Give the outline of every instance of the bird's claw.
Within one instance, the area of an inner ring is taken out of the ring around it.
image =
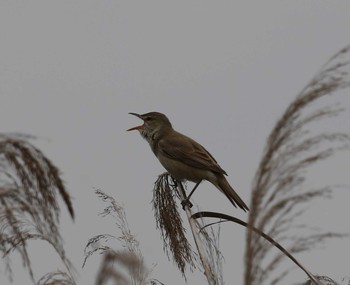
[[[190,208],[194,207],[193,206],[193,204],[188,200],[190,199],[185,199],[181,201],[181,204],[184,211],[185,209],[185,207],[188,206]]]

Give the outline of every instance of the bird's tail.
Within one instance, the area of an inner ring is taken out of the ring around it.
[[[239,196],[235,191],[230,185],[224,175],[220,175],[217,180],[216,186],[230,201],[236,208],[237,206],[238,205],[242,210],[246,211],[250,211],[248,207]]]

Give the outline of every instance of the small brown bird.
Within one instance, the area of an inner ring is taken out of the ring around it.
[[[169,120],[164,114],[157,112],[152,112],[141,115],[134,113],[128,113],[136,116],[144,121],[143,125],[137,126],[129,129],[126,131],[138,130],[143,138],[146,139],[155,155],[166,170],[177,180],[182,181],[187,180],[197,183],[185,202],[189,203],[188,200],[202,180],[206,180],[210,182],[224,194],[236,208],[238,206],[245,211],[249,210],[247,206],[230,185],[225,177],[226,173],[218,164],[212,155],[201,145],[192,139],[174,130]]]

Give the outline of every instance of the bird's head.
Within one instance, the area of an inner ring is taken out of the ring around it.
[[[157,112],[148,112],[150,113],[142,114],[142,115],[135,113],[128,113],[135,116],[143,120],[143,124],[129,129],[126,131],[138,130],[143,137],[148,141],[150,140],[154,140],[155,138],[159,138],[163,135],[167,133],[167,131],[172,129],[172,126],[169,120],[164,114]]]

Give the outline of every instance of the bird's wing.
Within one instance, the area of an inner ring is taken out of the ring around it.
[[[207,169],[217,173],[221,173],[227,175],[225,171],[219,166],[217,162],[211,154],[201,145],[192,139],[183,135],[178,133],[177,135],[173,136],[169,136],[165,139],[159,141],[158,143],[159,151],[171,158],[182,162],[190,166],[202,169]]]

